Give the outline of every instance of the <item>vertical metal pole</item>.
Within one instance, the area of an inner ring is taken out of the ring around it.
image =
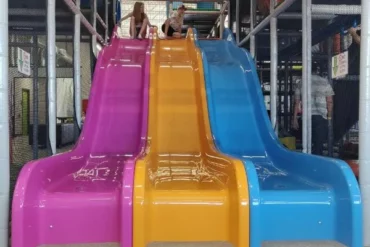
[[[311,45],[312,47],[311,20],[311,0],[302,0],[302,38],[303,42],[302,53],[302,64],[303,68],[302,73],[302,138],[303,152],[307,153],[311,153],[311,135],[312,131],[311,126],[311,80],[312,66],[311,64],[312,60]]]
[[[278,135],[277,109],[277,80],[278,80],[277,76],[278,70],[277,72],[278,66],[278,52],[277,48],[278,44],[277,39],[277,19],[278,18],[275,17],[271,18],[270,27],[270,41],[271,45],[270,52],[270,61],[271,59],[270,68],[270,114],[271,122],[276,134]],[[274,10],[275,6],[275,2],[274,0],[270,0],[270,12],[272,13]]]
[[[169,5],[169,17],[172,13],[173,9],[173,2],[170,2]]]
[[[224,11],[222,11],[222,13],[220,15],[220,39],[224,38],[223,37],[224,26],[225,18]],[[228,3],[223,2],[225,3],[221,4],[221,10],[224,10],[224,6],[223,5]]]
[[[118,16],[116,12],[117,12],[117,6],[116,8],[117,0],[113,0],[112,2],[113,12],[113,20],[114,26],[117,22],[117,18]]]
[[[256,20],[256,0],[251,0],[250,3],[251,4],[250,9],[250,30],[251,32],[254,28]],[[256,56],[256,48],[255,35],[251,35],[250,40],[250,52],[252,57],[255,58]]]
[[[97,0],[93,0],[91,3],[92,11],[92,25],[94,29],[95,30],[96,30],[96,26],[97,22],[96,18],[97,10]],[[98,53],[97,52],[97,39],[96,35],[92,35],[92,49],[95,57],[97,58]]]
[[[229,27],[232,32],[233,32],[233,25],[235,16],[233,15],[233,11],[232,11],[235,7],[235,2],[231,1],[229,1],[229,9],[230,7],[229,16]]]
[[[77,131],[75,131],[76,135],[78,134],[79,130],[80,128],[81,130],[81,112],[82,114],[81,105],[81,70],[80,47],[81,25],[80,19],[81,21],[81,17],[80,14],[75,14],[74,25],[74,59],[74,95],[75,99],[74,99],[76,123],[75,125]],[[75,4],[78,9],[80,9],[80,0],[76,0]]]
[[[312,0],[307,0],[307,6],[306,4],[307,12],[307,16],[306,14],[307,22],[307,72],[307,120],[308,124],[307,135],[307,149],[309,154],[311,153],[312,145],[312,96],[311,92],[312,78],[312,25]]]
[[[236,41],[238,45],[240,41],[240,0],[236,0]]]
[[[228,24],[227,28],[230,29],[231,27],[231,1],[229,0],[227,3],[227,12]]]
[[[0,178],[1,176],[0,183],[0,247],[7,247],[9,237],[8,233],[9,217],[9,184],[10,176],[9,172],[10,166],[10,149],[9,144],[10,140],[9,125],[9,102],[8,79],[8,55],[9,51],[8,28],[8,1],[0,1],[0,8],[2,12],[0,16],[0,66],[1,70],[0,75]]]
[[[361,30],[361,45],[360,80],[360,100],[359,123],[359,151],[360,173],[359,171],[360,179],[360,185],[362,194],[363,208],[363,225],[364,247],[370,247],[370,235],[368,234],[370,231],[370,154],[369,150],[370,146],[370,127],[369,123],[370,119],[370,62],[369,58],[370,56],[370,1],[366,0],[362,0]]]
[[[286,59],[285,64],[285,69],[284,86],[284,130],[287,131],[288,131],[288,125],[289,121],[288,116],[288,105],[289,87],[288,83],[289,79],[289,63]]]
[[[47,41],[48,59],[47,57],[48,63],[48,110],[49,132],[49,138],[51,150],[52,154],[56,154],[56,110],[57,112],[56,105],[56,48],[55,50],[56,44],[55,39],[56,33],[55,29],[56,25],[55,20],[55,0],[48,0],[47,5]]]
[[[293,91],[293,77],[292,70],[293,68],[291,63],[289,61],[289,100],[290,98],[289,103],[290,107],[289,114],[290,118],[289,119],[289,130],[291,129],[291,125],[293,117],[294,107],[294,101],[292,93]]]
[[[108,8],[109,4],[108,0],[105,0],[105,22],[107,29],[106,27],[105,34],[105,42],[107,43],[109,39],[109,29],[108,14]],[[76,4],[77,6],[77,2],[76,0]]]
[[[33,59],[33,141],[32,145],[33,149],[33,158],[34,160],[38,159],[38,118],[39,120],[38,111],[39,96],[38,91],[38,36],[34,34],[33,39],[34,44],[33,51],[33,55],[32,53]]]
[[[169,18],[170,14],[170,2],[167,0],[166,3],[166,17]]]
[[[328,71],[327,73],[329,82],[331,86],[333,86],[332,79],[332,69],[331,71],[332,65],[332,56],[333,40],[334,39],[330,38],[328,40]],[[328,120],[328,155],[329,157],[333,157],[333,118]]]

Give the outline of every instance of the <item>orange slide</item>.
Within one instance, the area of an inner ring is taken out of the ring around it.
[[[137,161],[135,170],[133,243],[133,247],[145,247],[151,243],[167,243],[227,242],[236,247],[249,246],[249,198],[246,174],[242,162],[222,155],[215,149],[209,123],[201,53],[195,45],[193,31],[189,29],[186,39],[176,40],[158,40],[156,34],[154,38],[151,61],[148,144],[145,157]]]

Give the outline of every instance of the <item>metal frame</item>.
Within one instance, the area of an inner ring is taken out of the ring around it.
[[[255,27],[251,28],[250,32],[242,41],[238,42],[238,45],[241,46],[247,42],[251,37],[253,35],[255,35],[262,30],[269,24],[270,24],[271,18],[276,17],[277,17],[288,8],[296,1],[294,0],[285,0],[285,1],[272,11],[271,12],[269,16],[268,16]],[[241,6],[237,5],[236,8],[236,13],[240,12],[239,7]]]
[[[360,124],[359,139],[360,183],[364,212],[364,233],[370,232],[370,152],[368,151],[370,147],[370,128],[368,123],[370,122],[370,76],[370,63],[368,59],[370,56],[370,1],[366,0],[362,0],[362,5],[313,5],[311,0],[302,0],[302,14],[296,13],[283,13],[287,8],[293,4],[296,0],[286,0],[275,9],[272,4],[275,0],[271,0],[270,10],[270,14],[256,26],[253,16],[255,13],[255,0],[251,0],[250,18],[251,28],[249,34],[240,42],[238,28],[240,21],[239,5],[236,6],[237,26],[236,38],[240,47],[250,40],[250,46],[251,54],[255,57],[256,48],[254,39],[256,34],[263,30],[270,24],[271,58],[270,68],[271,74],[271,117],[272,124],[275,125],[276,119],[276,80],[278,71],[277,53],[277,46],[276,18],[287,19],[302,19],[302,61],[303,67],[302,76],[303,134],[302,132],[303,151],[307,153],[311,153],[312,134],[311,117],[311,90],[312,58],[312,20],[331,20],[338,15],[357,15],[361,14],[362,32],[361,40],[360,91],[360,107],[359,126]],[[364,234],[364,246],[370,246],[370,234]],[[329,51],[328,56],[332,56]]]
[[[34,34],[33,39],[33,53],[32,57],[33,63],[33,99],[38,99],[39,95],[39,91],[38,68],[39,61],[38,60],[38,36]],[[38,136],[39,114],[38,112],[39,104],[38,100],[33,100],[33,107],[34,111],[33,116],[33,141],[32,145],[33,153],[33,159],[38,159]]]
[[[47,55],[47,77],[48,107],[48,120],[49,138],[50,150],[52,155],[56,154],[56,110],[57,112],[56,103],[56,48],[55,50],[56,42],[56,20],[55,16],[56,4],[55,0],[48,0],[47,5]]]
[[[103,44],[105,44],[105,40],[103,38],[96,30],[96,11],[93,10],[93,25],[90,24],[90,23],[76,6],[73,0],[63,0],[74,14],[80,14],[81,20],[81,22],[93,36],[96,36],[95,40],[96,42],[96,39]],[[96,6],[96,0],[93,1],[95,2],[94,6]]]
[[[271,122],[276,134],[278,135],[278,130],[279,128],[277,118],[278,113],[277,105],[278,107],[277,101],[278,103],[277,93],[278,71],[278,49],[277,26],[277,17],[272,17],[270,24],[270,42],[271,46],[270,53],[270,61],[271,59],[270,68],[270,106]],[[273,13],[275,8],[275,0],[270,0],[270,13]]]
[[[230,13],[229,10],[230,6],[230,2],[228,1],[226,1],[222,3],[222,7],[221,7],[220,11],[216,11],[220,14],[217,19],[214,26],[212,28],[209,35],[208,34],[207,38],[210,38],[217,27],[219,23],[220,25],[220,38],[222,38],[224,27],[225,17],[225,13]],[[229,26],[230,24],[230,19],[229,21]],[[237,1],[239,0],[235,0]]]
[[[9,40],[8,21],[8,1],[0,1],[0,8],[2,12],[0,16],[0,64],[1,68],[0,79],[0,177],[1,175],[0,182],[0,246],[4,247],[8,246],[8,241],[9,237],[8,232],[9,220],[9,210],[10,170],[9,172],[10,164],[10,149],[9,140],[10,136],[9,123],[9,111],[8,70],[8,60],[9,48],[8,44]]]
[[[370,70],[370,63],[368,58],[370,57],[370,1],[366,0],[362,0],[361,28],[362,30],[361,41],[360,84],[360,100],[359,123],[359,141],[360,181],[360,185],[362,194],[363,210],[363,216],[364,246],[370,246],[370,235],[368,234],[370,230],[370,154],[369,150],[370,146],[370,128],[369,124],[370,118],[370,76],[369,78]]]
[[[251,0],[250,17],[250,22],[251,30],[253,30],[255,26],[256,20],[256,0]],[[253,33],[250,38],[250,52],[252,57],[255,58],[256,56],[256,45],[255,36]],[[238,44],[240,41],[240,39],[237,39]],[[237,11],[237,15],[239,15],[239,11]],[[238,30],[240,33],[240,26]],[[238,34],[239,36],[239,33]]]
[[[78,129],[81,129],[81,112],[82,114],[81,101],[81,59],[80,52],[81,20],[81,14],[79,13],[75,13],[74,20],[74,44],[73,42],[74,54],[73,52],[74,58],[73,60],[74,64],[74,105],[76,120],[76,124],[75,124]],[[76,0],[75,3],[77,8],[80,9],[80,0]],[[107,14],[106,17],[107,19]]]
[[[332,5],[316,4],[312,4],[311,7],[312,13],[319,14],[328,14],[347,15],[360,15],[361,13],[361,6],[359,5]]]

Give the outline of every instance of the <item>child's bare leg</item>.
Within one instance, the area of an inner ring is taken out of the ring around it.
[[[170,21],[168,18],[165,22],[165,32],[164,33],[167,38],[168,32],[168,30],[170,25]]]
[[[135,21],[135,17],[131,17],[130,26],[130,34],[131,38],[135,38],[136,36],[136,32]]]
[[[174,37],[172,38],[181,38],[181,33],[177,32],[174,32],[172,36]]]
[[[148,24],[148,19],[145,18],[143,21],[140,31],[139,35],[141,36],[139,37],[145,38],[146,34],[146,32]]]

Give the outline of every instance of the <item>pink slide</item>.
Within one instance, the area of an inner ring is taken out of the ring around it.
[[[12,247],[34,247],[44,245],[66,245],[70,246],[79,245],[119,246],[126,247],[132,246],[132,203],[134,168],[136,158],[140,156],[145,148],[147,128],[150,60],[150,52],[151,44],[150,40],[130,40],[113,38],[112,43],[101,52],[96,66],[85,124],[77,145],[72,151],[59,155],[29,163],[24,167],[18,179],[13,199],[12,220]]]

